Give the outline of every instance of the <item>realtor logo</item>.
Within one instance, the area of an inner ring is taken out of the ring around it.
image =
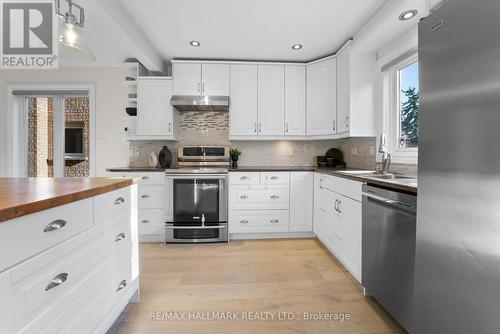
[[[58,64],[58,60],[57,53],[58,49],[57,40],[57,18],[55,14],[54,0],[33,0],[29,1],[9,0],[0,0],[1,6],[0,16],[2,21],[1,26],[1,58],[0,67],[3,69],[46,69],[57,68]]]

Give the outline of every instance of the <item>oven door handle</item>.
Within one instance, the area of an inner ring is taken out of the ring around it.
[[[176,226],[166,225],[165,228],[168,229],[174,229],[172,230],[179,229],[224,229],[228,227],[226,226],[204,226]]]
[[[213,179],[227,179],[228,175],[226,174],[191,174],[187,175],[177,174],[166,174],[166,178],[175,179],[206,179],[208,180]]]

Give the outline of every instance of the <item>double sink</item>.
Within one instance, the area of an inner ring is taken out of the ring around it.
[[[338,173],[355,176],[365,179],[370,180],[378,180],[391,182],[395,182],[415,187],[417,186],[417,179],[414,177],[390,173],[383,173],[372,171],[358,170],[354,171],[338,171]]]

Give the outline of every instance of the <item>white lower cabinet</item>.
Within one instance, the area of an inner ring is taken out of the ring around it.
[[[310,232],[313,228],[313,172],[295,172],[290,174],[290,231],[295,232]]]
[[[85,217],[89,225],[83,225],[85,229],[74,235],[59,234],[63,237],[56,246],[49,240],[39,240],[39,249],[31,249],[32,254],[19,253],[23,255],[19,262],[0,273],[0,333],[106,333],[112,323],[108,318],[111,314],[113,322],[120,314],[110,312],[115,309],[121,312],[138,289],[138,262],[136,216],[136,185],[128,187],[72,203],[70,207],[80,208],[73,215]],[[29,223],[37,217],[50,219],[65,215],[67,204],[8,221],[0,224],[0,235],[4,235],[13,226],[45,226]],[[112,198],[118,194],[129,200],[116,206],[113,202],[103,202],[103,198]],[[12,251],[27,244],[14,244],[15,240],[7,243]],[[112,212],[112,216],[99,221],[105,211]],[[45,232],[57,234],[63,231],[66,226],[61,226],[58,231]],[[4,261],[0,258],[0,268],[6,268]],[[107,211],[101,203],[108,203]],[[66,216],[69,222],[73,221],[70,216]],[[81,205],[87,202],[91,205]]]
[[[134,178],[138,180],[138,230],[140,242],[165,242],[165,222],[173,220],[171,209],[172,205],[169,205],[173,200],[167,190],[167,182],[172,182],[172,179],[166,179],[164,172],[110,172],[107,174],[116,177]]]
[[[280,236],[297,236],[312,235],[313,199],[313,173],[309,172],[231,172],[229,176],[229,229],[230,237],[244,238],[246,234],[253,238],[257,237]]]
[[[314,178],[314,231],[319,239],[344,265],[353,275],[359,281],[361,281],[361,241],[362,232],[361,183],[359,182],[337,177],[315,173]]]

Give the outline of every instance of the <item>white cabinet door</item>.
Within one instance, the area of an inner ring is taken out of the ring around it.
[[[324,229],[324,222],[326,219],[326,212],[324,204],[324,196],[321,188],[321,184],[324,177],[320,174],[314,173],[314,201],[313,206],[314,210],[313,223],[313,231],[321,241]]]
[[[338,204],[341,220],[342,252],[342,260],[346,266],[358,281],[361,281],[361,257],[362,247],[361,243],[362,233],[362,210],[361,203],[341,195],[339,206]]]
[[[333,255],[340,259],[342,254],[342,248],[340,230],[340,214],[335,210],[338,199],[337,195],[328,191],[329,190],[323,190],[326,199],[324,203],[326,212],[326,218],[324,224],[324,239],[325,245],[329,248]]]
[[[258,131],[259,135],[268,136],[284,136],[284,65],[258,65]]]
[[[285,68],[285,135],[290,136],[305,136],[306,112],[306,70],[305,66],[297,65],[286,65]]]
[[[201,64],[197,63],[174,63],[172,68],[173,84],[173,95],[201,95]]]
[[[230,84],[231,88],[230,95],[230,136],[252,136],[257,135],[257,65],[231,65],[231,77]]]
[[[350,118],[350,68],[349,47],[346,47],[337,57],[337,133],[345,133],[349,132]]]
[[[290,176],[290,231],[295,232],[308,232],[312,231],[313,223],[313,193],[314,189],[313,176],[313,172],[293,172]]]
[[[215,96],[229,96],[230,86],[230,64],[202,64],[202,95]]]
[[[332,135],[336,133],[336,58],[332,58],[312,64],[307,66],[307,123],[307,135]]]
[[[167,136],[172,135],[173,107],[169,104],[172,94],[172,80],[158,77],[154,78],[142,78],[138,80],[138,135],[143,136]]]

